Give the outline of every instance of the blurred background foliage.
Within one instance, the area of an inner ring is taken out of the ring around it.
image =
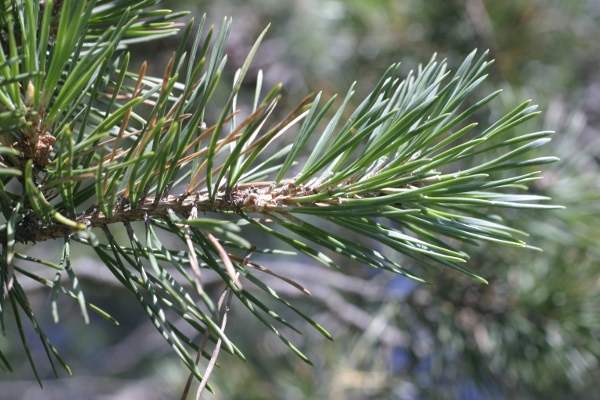
[[[521,129],[556,131],[550,149],[546,145],[543,153],[559,155],[561,162],[546,167],[545,179],[534,184],[537,194],[548,195],[567,210],[505,213],[513,227],[533,233],[528,243],[545,249],[543,253],[484,244],[474,250],[469,266],[491,283],[483,285],[451,271],[426,273],[433,287],[343,261],[350,275],[327,270],[299,257],[294,263],[269,259],[268,265],[311,290],[310,298],[283,282],[265,277],[265,283],[282,293],[331,332],[337,341],[330,343],[305,325],[305,337],[285,332],[316,365],[312,368],[299,360],[248,313],[233,306],[228,332],[248,358],[248,365],[223,353],[211,380],[217,395],[205,394],[208,399],[367,399],[600,398],[600,312],[600,173],[600,0],[535,0],[527,1],[455,0],[407,1],[381,0],[224,0],[216,1],[173,1],[164,8],[192,11],[198,17],[205,13],[216,26],[226,14],[235,20],[227,49],[229,81],[266,24],[273,24],[248,75],[248,90],[259,68],[264,70],[266,87],[282,82],[286,92],[278,112],[286,113],[308,92],[323,90],[325,95],[344,93],[353,81],[358,80],[356,102],[362,98],[390,64],[401,61],[405,73],[430,59],[434,52],[455,67],[475,48],[489,49],[496,62],[481,91],[503,88],[503,93],[480,118],[493,118],[521,100],[532,97],[545,113]],[[118,328],[99,320],[85,326],[74,303],[64,300],[63,310],[72,307],[73,313],[61,315],[61,325],[54,325],[48,312],[38,313],[44,328],[75,373],[76,377],[45,381],[43,393],[34,382],[0,374],[0,392],[5,399],[61,398],[152,399],[178,397],[185,383],[186,370],[142,314],[130,295],[112,283],[111,275],[95,260],[83,257],[75,263],[90,301],[110,312],[122,324]],[[151,74],[160,75],[178,42],[176,36],[157,44],[133,47],[137,65],[148,59]],[[49,309],[49,291],[31,287],[34,306]],[[31,376],[25,359],[15,372],[18,377]],[[53,251],[51,242],[33,248],[29,253]],[[285,309],[279,309],[285,318],[302,327]],[[411,268],[411,260],[399,259],[401,265]],[[213,294],[221,290],[215,276]]]

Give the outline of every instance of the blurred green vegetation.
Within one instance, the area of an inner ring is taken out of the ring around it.
[[[268,23],[273,24],[248,76],[263,68],[267,88],[281,81],[287,93],[280,109],[285,113],[308,92],[323,90],[325,94],[344,93],[354,80],[359,80],[359,100],[390,64],[401,61],[405,72],[427,62],[434,52],[454,66],[475,48],[489,49],[496,61],[486,85],[506,89],[490,108],[499,115],[515,99],[533,98],[545,115],[529,123],[529,131],[554,129],[553,148],[543,152],[560,156],[562,161],[546,167],[545,179],[534,184],[537,194],[553,196],[553,202],[568,207],[559,211],[505,213],[516,227],[532,233],[529,242],[545,252],[480,245],[468,265],[491,283],[483,285],[448,271],[428,275],[434,286],[418,285],[404,278],[348,265],[351,276],[325,270],[302,258],[298,264],[268,263],[312,291],[311,299],[275,280],[264,280],[291,299],[331,332],[337,341],[330,344],[306,326],[302,337],[286,332],[315,363],[313,368],[301,362],[249,315],[235,306],[227,330],[248,358],[248,364],[223,354],[211,379],[217,393],[205,398],[226,399],[367,399],[599,398],[600,358],[600,256],[600,170],[600,2],[547,0],[525,1],[458,0],[408,1],[378,0],[319,1],[225,0],[172,2],[170,8],[206,15],[217,26],[223,16],[232,15],[234,23],[228,50],[228,72],[233,75],[256,38]],[[61,353],[77,372],[77,377],[47,382],[43,393],[29,381],[15,381],[0,374],[0,398],[29,398],[88,398],[91,389],[101,398],[173,398],[181,393],[187,373],[127,295],[116,287],[111,291],[90,292],[103,276],[96,271],[102,267],[89,260],[80,260],[90,270],[83,282],[88,288],[88,299],[110,311],[122,324],[117,328],[98,320],[89,327],[82,323],[74,303],[72,315],[60,315],[68,323],[51,328],[51,318],[41,320]],[[154,74],[159,76],[178,41],[172,37],[156,48],[139,48]],[[49,308],[49,293],[39,291],[36,306]],[[53,247],[49,244],[35,251],[46,252]],[[409,260],[398,259],[403,266],[412,267]],[[303,325],[281,309],[284,317]],[[132,309],[115,305],[131,302]]]

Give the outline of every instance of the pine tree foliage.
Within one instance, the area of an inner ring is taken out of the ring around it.
[[[278,326],[293,327],[245,287],[254,285],[301,316],[329,339],[329,333],[260,280],[253,270],[269,271],[251,260],[254,252],[289,254],[283,249],[259,249],[245,233],[258,230],[329,267],[340,269],[333,254],[426,282],[396,258],[377,252],[368,243],[375,241],[426,267],[449,267],[485,284],[485,280],[467,267],[469,257],[461,244],[474,245],[481,241],[527,249],[526,233],[505,225],[494,209],[544,209],[557,207],[538,203],[549,198],[527,193],[527,184],[541,178],[534,167],[555,161],[555,157],[527,155],[550,140],[551,131],[524,133],[515,128],[539,113],[527,100],[489,126],[477,126],[472,115],[492,101],[500,91],[474,101],[471,96],[493,63],[473,52],[454,73],[435,59],[402,79],[398,65],[391,66],[357,108],[348,110],[354,88],[341,100],[323,98],[322,92],[306,98],[281,121],[271,117],[280,97],[280,86],[262,88],[262,73],[258,74],[254,101],[247,116],[238,111],[238,94],[266,29],[239,70],[224,105],[212,99],[226,63],[226,43],[233,21],[225,18],[217,31],[191,21],[183,29],[181,42],[160,77],[146,76],[146,63],[137,71],[131,70],[127,44],[155,40],[179,32],[172,20],[183,14],[149,7],[159,1],[5,1],[1,3],[0,99],[0,240],[2,247],[0,278],[0,319],[4,333],[10,309],[33,370],[37,374],[24,333],[27,321],[35,328],[56,374],[55,361],[71,373],[37,322],[19,281],[30,278],[50,288],[54,320],[59,321],[57,297],[64,294],[76,300],[87,323],[89,309],[116,323],[110,315],[87,302],[78,281],[72,250],[89,246],[123,286],[132,293],[159,332],[197,379],[203,380],[194,352],[215,361],[203,348],[208,339],[227,352],[245,358],[225,332],[227,312],[233,296],[304,361],[311,362],[279,332]],[[17,242],[32,243],[56,239],[62,246],[61,259],[35,259],[14,249]],[[202,269],[217,272],[229,293],[216,304],[202,288]],[[205,338],[200,345],[171,323],[175,314]],[[29,272],[20,261],[35,262],[54,271],[54,280]],[[185,250],[171,248],[160,239],[167,233],[180,240]],[[488,160],[461,171],[454,166],[473,157]],[[10,370],[10,362],[0,349],[0,364]],[[128,243],[120,243],[114,235],[125,231]],[[72,286],[61,285],[62,274],[67,274]],[[293,136],[293,143],[282,145],[284,135]],[[298,283],[289,282],[308,294]]]

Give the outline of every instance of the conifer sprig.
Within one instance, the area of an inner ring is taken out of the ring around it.
[[[333,97],[322,104],[322,93],[306,98],[281,121],[273,121],[280,84],[263,95],[262,76],[257,80],[256,99],[248,116],[239,113],[237,95],[266,30],[261,34],[237,74],[227,100],[216,117],[207,111],[226,64],[226,44],[232,23],[225,18],[213,41],[213,27],[204,35],[205,18],[201,18],[189,55],[183,45],[192,39],[194,20],[184,27],[182,41],[159,78],[147,76],[145,63],[137,73],[129,70],[128,42],[158,39],[177,31],[171,21],[182,14],[146,8],[156,1],[40,2],[11,1],[2,3],[3,48],[0,52],[0,193],[2,260],[0,278],[0,318],[4,329],[7,297],[11,303],[27,355],[35,372],[20,318],[24,314],[37,331],[52,364],[54,357],[69,371],[38,325],[18,280],[29,277],[51,288],[53,318],[59,319],[56,299],[61,292],[77,300],[86,323],[88,307],[114,323],[113,317],[88,303],[77,278],[73,247],[90,246],[122,285],[133,294],[158,331],[197,379],[203,379],[190,350],[209,356],[170,319],[176,315],[227,352],[245,358],[219,325],[223,316],[202,287],[202,269],[216,271],[231,294],[304,361],[311,363],[275,326],[282,325],[297,330],[246,287],[253,286],[289,307],[329,339],[332,335],[255,276],[250,267],[269,270],[248,260],[250,253],[263,251],[243,233],[253,226],[327,266],[342,269],[335,260],[338,255],[425,282],[405,261],[411,259],[424,266],[446,266],[485,283],[485,279],[465,266],[469,257],[462,243],[475,244],[481,241],[526,248],[525,233],[506,226],[495,210],[503,208],[557,208],[538,203],[549,198],[526,193],[526,183],[540,177],[533,167],[555,161],[555,157],[528,157],[529,152],[546,143],[551,132],[517,133],[513,129],[539,113],[526,101],[489,126],[479,127],[472,115],[492,101],[499,91],[465,106],[492,66],[485,53],[477,59],[474,51],[454,73],[435,59],[402,80],[398,64],[390,67],[364,101],[352,111],[353,86],[338,107]],[[15,251],[16,242],[37,242],[52,239],[62,241],[61,260],[37,260]],[[33,273],[16,260],[31,261],[56,270],[53,281]],[[185,251],[170,249],[161,242],[159,231],[165,231],[180,239]],[[371,247],[375,241],[406,257],[392,257]],[[125,229],[129,243],[117,242],[114,231]],[[476,156],[489,161],[459,170]],[[227,218],[199,217],[205,212],[220,212]],[[284,135],[293,135],[293,144],[281,146]],[[65,271],[72,288],[65,287],[60,278]],[[131,224],[136,221],[146,222],[138,233]],[[7,358],[0,352],[0,359],[10,369]],[[281,277],[308,294],[306,288]]]

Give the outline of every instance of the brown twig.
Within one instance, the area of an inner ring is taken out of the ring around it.
[[[202,380],[198,389],[196,399],[199,399],[202,392],[207,385],[208,379],[214,368],[221,344],[221,339],[219,338],[216,344],[212,355]],[[221,327],[221,330],[224,331],[227,321],[227,316],[229,311],[233,293],[229,288],[223,291],[217,305],[217,310],[221,309],[225,295],[229,292],[226,308],[223,315]],[[200,359],[210,335],[210,332],[207,328],[202,338],[195,361],[196,365],[199,363]],[[190,373],[182,394],[181,399],[186,400],[193,378],[193,373]],[[212,319],[216,322],[214,316]]]

